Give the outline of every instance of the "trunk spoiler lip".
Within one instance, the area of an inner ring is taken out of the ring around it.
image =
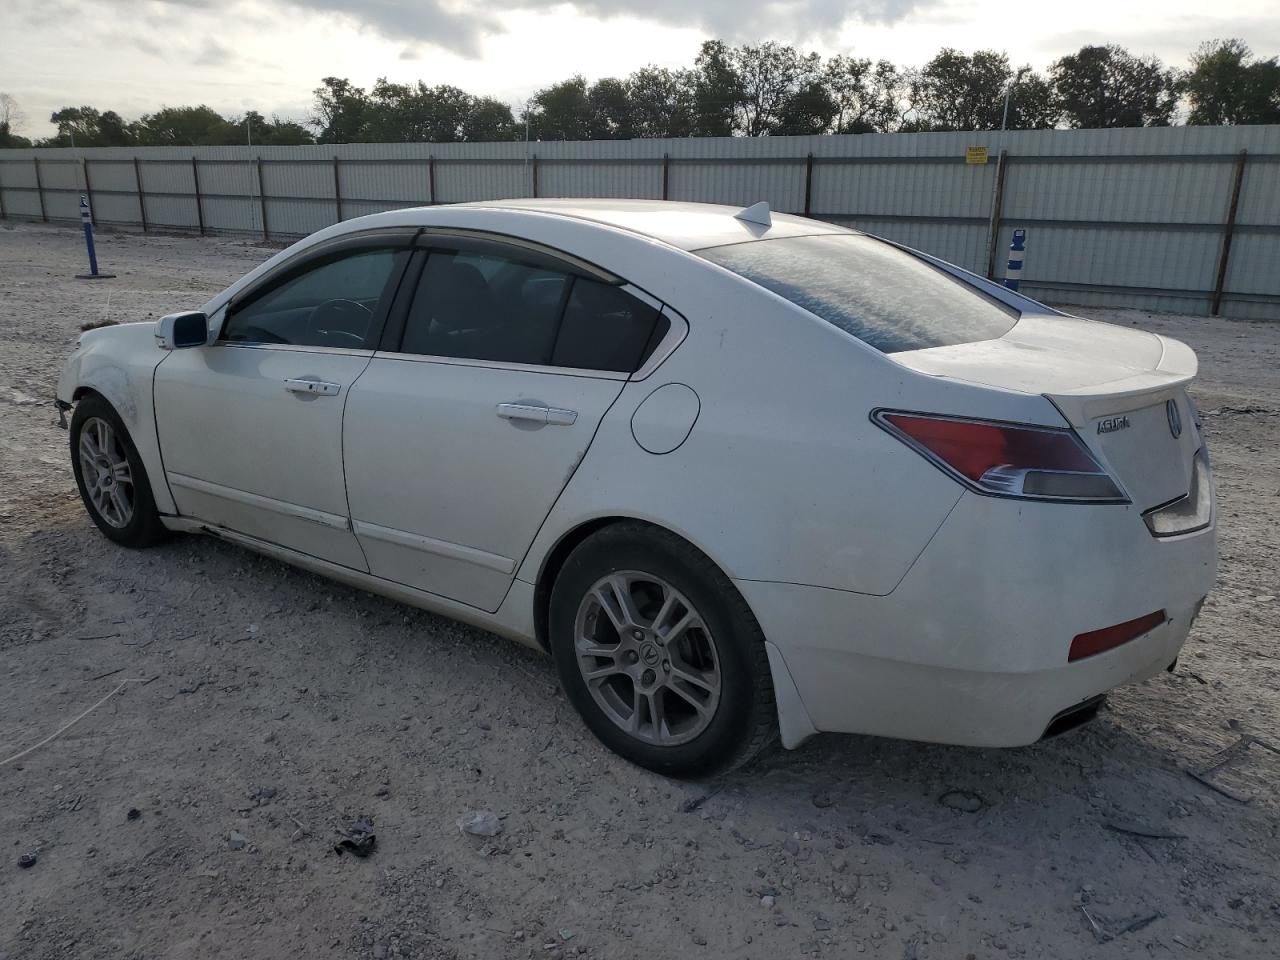
[[[1172,398],[1196,376],[1198,363],[1194,350],[1178,340],[1148,331],[1130,329],[1084,318],[1028,314],[1002,338],[888,354],[888,358],[916,374],[1049,400],[1068,424],[1079,428],[1097,417],[1136,410]],[[1049,383],[1039,386],[1033,368],[1023,376],[1010,376],[1006,363],[1025,349],[1043,365],[1047,351],[1061,350],[1079,368],[1097,363],[1099,380],[1086,375],[1081,383]],[[1117,347],[1134,349],[1135,355],[1124,363],[1108,363],[1096,342],[1090,350],[1089,328],[1105,330],[1104,337],[1116,340]],[[1084,335],[1076,344],[1056,336],[1059,320],[1069,323],[1077,336]],[[980,355],[970,363],[966,358],[971,351]]]

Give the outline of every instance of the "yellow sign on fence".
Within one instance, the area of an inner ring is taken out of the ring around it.
[[[966,151],[966,164],[978,164],[985,165],[988,161],[988,148],[985,146],[969,146]]]

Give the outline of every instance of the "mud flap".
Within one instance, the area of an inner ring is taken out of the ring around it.
[[[794,749],[819,732],[812,723],[781,653],[773,643],[766,641],[765,645],[769,661],[776,701],[781,743],[787,749]]]

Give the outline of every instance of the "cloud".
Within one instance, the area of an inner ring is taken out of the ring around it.
[[[201,49],[193,62],[198,66],[221,66],[233,60],[233,53],[226,47],[215,40],[210,38],[205,40]]]
[[[412,49],[427,45],[472,59],[480,57],[484,39],[507,32],[502,20],[514,13],[552,14],[570,10],[580,15],[606,21],[616,18],[643,19],[666,27],[702,29],[715,36],[736,42],[757,42],[763,38],[794,41],[833,35],[849,20],[870,24],[894,23],[916,10],[941,6],[946,0],[691,0],[568,0],[419,0],[95,0],[96,17],[104,6],[118,10],[117,22],[140,33],[156,28],[179,29],[193,15],[242,18],[271,13],[292,17],[308,13],[338,17],[359,28]],[[21,9],[31,23],[47,23],[53,10],[65,22],[75,20],[68,15],[75,8],[88,13],[88,0],[0,0]],[[225,62],[228,51],[212,42],[195,62],[212,66]]]
[[[735,41],[757,41],[761,38],[792,39],[835,33],[849,19],[869,23],[893,23],[916,10],[937,5],[942,0],[699,0],[650,0],[642,5],[626,0],[575,0],[567,4],[561,0],[489,0],[482,6],[445,0],[418,0],[406,4],[395,0],[278,0],[303,9],[343,16],[389,39],[433,45],[467,57],[478,57],[483,39],[504,32],[500,16],[515,12],[549,13],[569,7],[580,14],[602,20],[625,17],[649,20],[664,26],[702,28],[716,36]]]

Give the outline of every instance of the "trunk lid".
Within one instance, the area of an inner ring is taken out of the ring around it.
[[[891,354],[892,360],[924,374],[1044,396],[1056,406],[1101,463],[1108,468],[1140,509],[1146,510],[1186,495],[1190,487],[1193,459],[1200,442],[1193,409],[1184,387],[1196,374],[1196,356],[1186,345],[1171,339],[1100,322],[1060,316],[1024,315],[1011,331],[999,339]]]

